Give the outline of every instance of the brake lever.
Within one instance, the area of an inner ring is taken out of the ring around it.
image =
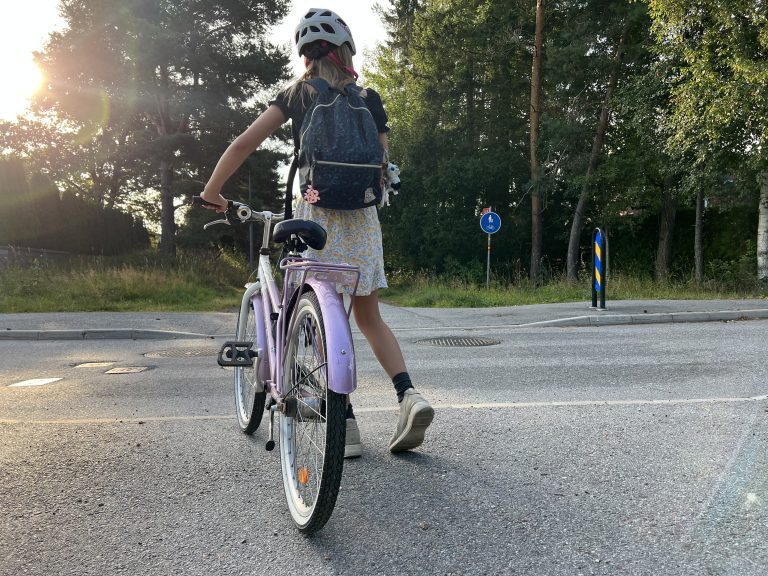
[[[220,219],[222,220],[217,220],[209,222],[205,224],[204,223],[203,229],[206,230],[210,227],[214,225],[220,224],[224,224],[231,225],[231,223],[226,219]]]

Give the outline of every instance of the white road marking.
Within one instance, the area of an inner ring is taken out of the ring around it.
[[[97,368],[113,366],[114,362],[85,362],[87,363],[82,363],[75,366],[75,368]]]
[[[597,406],[614,406],[700,404],[748,402],[763,401],[768,400],[768,395],[748,397],[723,397],[680,399],[658,399],[608,400],[545,401],[521,402],[473,403],[451,404],[442,404],[432,405],[436,409],[491,409],[496,408],[507,409],[518,408],[562,407]],[[378,412],[390,410],[379,408],[355,408],[355,412]]]
[[[768,395],[745,397],[721,397],[688,399],[610,400],[513,402],[450,404],[433,404],[434,410],[509,409],[517,409],[559,407],[610,406],[667,405],[677,405],[756,402],[768,400]],[[0,424],[105,424],[159,422],[221,420],[235,420],[235,415],[190,415],[188,416],[158,416],[113,418],[73,419],[31,420],[27,419],[0,419]],[[367,413],[394,412],[398,410],[397,405],[388,407],[355,408],[355,413]]]
[[[146,367],[119,367],[108,370],[105,374],[129,374],[142,372],[148,369]]]
[[[22,381],[9,385],[9,387],[30,387],[46,385],[64,379],[59,377],[54,378],[47,378],[31,379]]]

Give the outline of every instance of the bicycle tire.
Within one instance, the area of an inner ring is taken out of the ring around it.
[[[287,342],[283,391],[288,402],[295,400],[295,416],[280,415],[280,451],[283,482],[290,513],[300,532],[310,534],[322,528],[331,516],[337,499],[342,473],[346,429],[345,412],[346,396],[328,389],[325,328],[318,299],[312,291],[300,297],[293,314],[294,324]]]
[[[266,398],[266,393],[262,384],[258,378],[257,362],[255,360],[253,366],[247,367],[234,367],[234,384],[235,408],[239,426],[243,432],[250,435],[258,429],[263,416]],[[236,332],[236,339],[240,341],[252,341],[254,349],[265,347],[264,343],[258,342],[255,313],[252,301],[248,307],[248,315],[239,314]]]

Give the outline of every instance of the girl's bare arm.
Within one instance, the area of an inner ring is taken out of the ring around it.
[[[226,209],[227,201],[220,194],[221,189],[224,184],[234,173],[251,153],[258,148],[265,139],[287,120],[279,107],[272,105],[265,111],[241,134],[229,145],[219,160],[201,196],[204,201],[210,204],[214,204],[222,207],[220,211]]]

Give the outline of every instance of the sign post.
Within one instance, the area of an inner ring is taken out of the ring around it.
[[[486,289],[489,289],[490,281],[490,266],[491,244],[491,235],[497,232],[500,228],[501,224],[500,217],[496,213],[491,211],[489,207],[483,210],[480,221],[480,227],[487,235],[487,259],[486,282]]]

